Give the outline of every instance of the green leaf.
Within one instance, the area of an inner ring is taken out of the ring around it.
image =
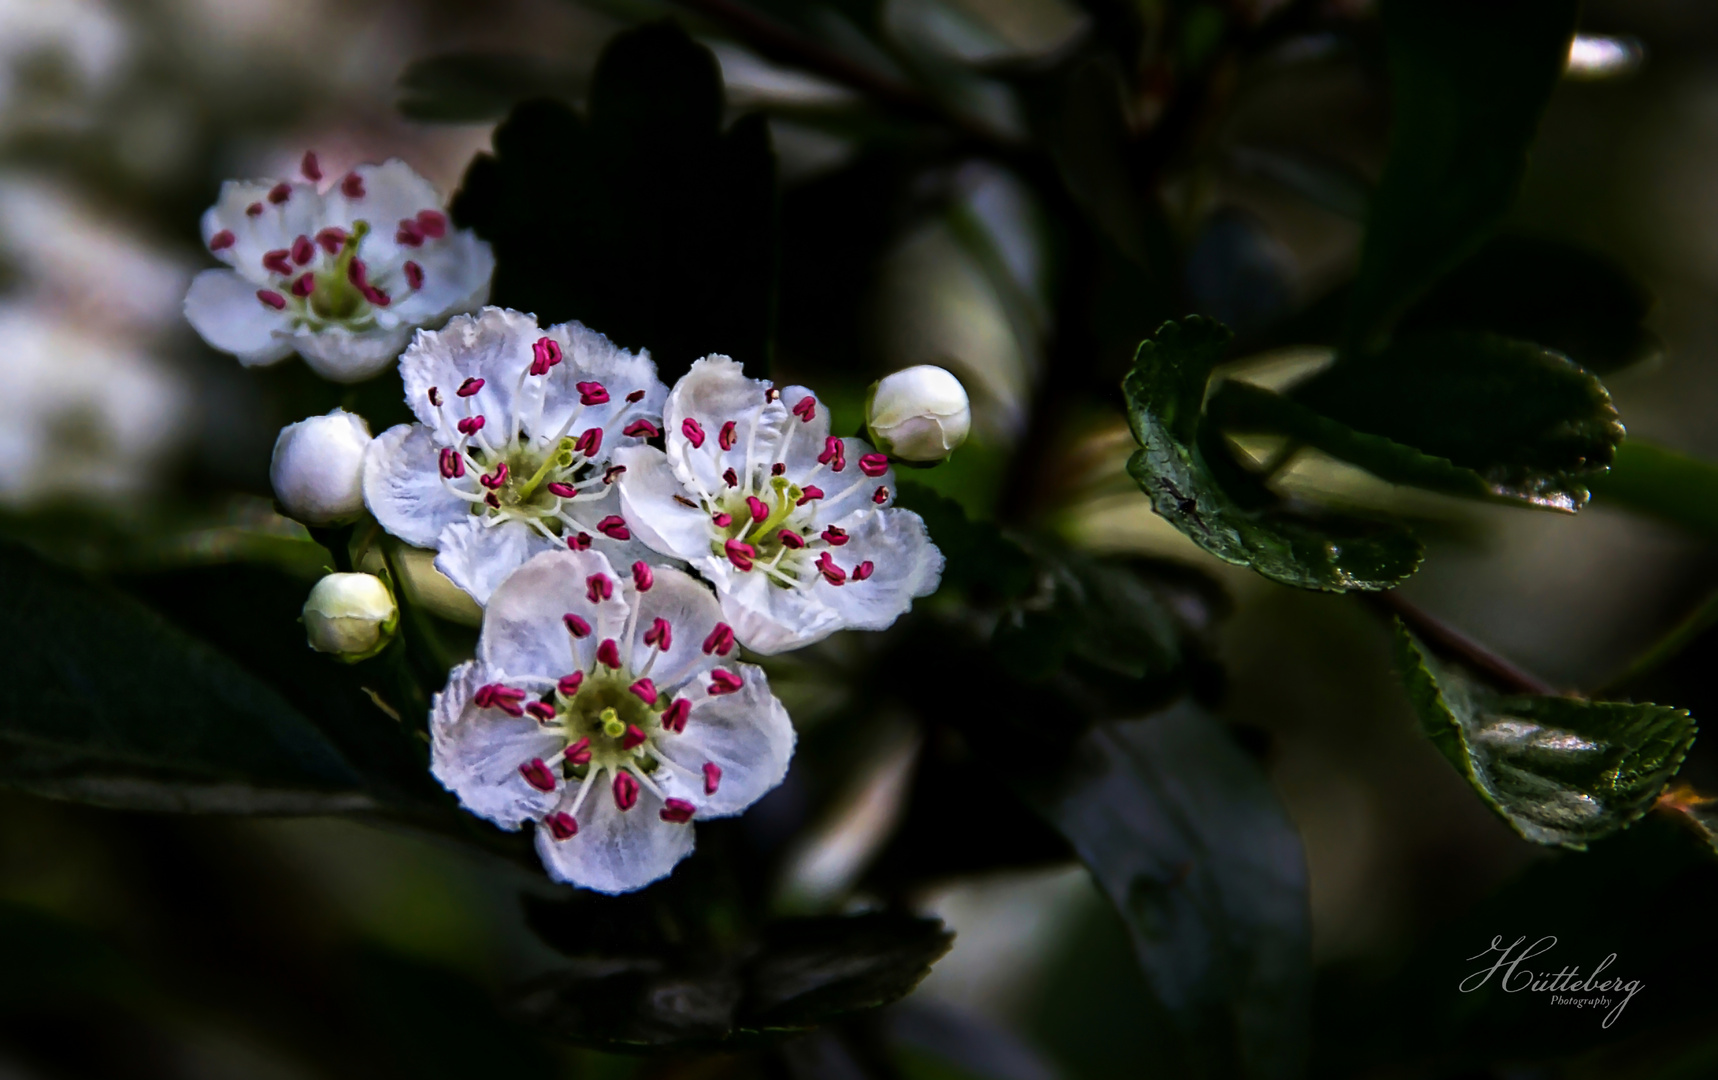
[[[8,547],[0,564],[0,671],[10,672],[0,679],[0,783],[49,796],[120,808],[221,813],[335,813],[376,808],[361,778],[331,741],[281,696],[217,652],[185,635],[127,597],[94,586],[18,548]]]
[[[1423,551],[1411,534],[1398,527],[1339,518],[1312,520],[1272,508],[1270,494],[1231,460],[1211,429],[1201,423],[1201,407],[1210,373],[1232,337],[1222,325],[1193,315],[1179,323],[1166,322],[1153,339],[1142,342],[1124,384],[1133,434],[1141,447],[1130,460],[1128,470],[1152,501],[1154,509],[1205,550],[1227,562],[1247,566],[1273,580],[1305,588],[1332,591],[1388,589],[1414,573]]]
[[[739,1015],[740,1027],[753,1030],[808,1028],[848,1014],[881,1007],[905,997],[929,972],[932,964],[949,950],[955,936],[938,920],[894,912],[875,912],[852,916],[779,920],[765,926],[759,956],[747,973],[747,993]]]
[[[1199,1077],[1287,1078],[1297,1076],[1307,1048],[1307,1004],[1311,983],[1310,932],[1306,870],[1298,836],[1261,772],[1216,721],[1189,703],[1144,720],[1094,726],[1075,746],[1066,764],[1052,776],[1030,777],[1016,786],[1067,837],[1125,922],[1147,982],[1183,1039],[1178,1051],[1186,1066],[1175,1074]]]
[[[1592,483],[1593,497],[1603,502],[1619,505],[1669,521],[1705,539],[1718,539],[1718,465],[1656,445],[1629,439],[1618,449],[1609,472]]]
[[[1452,332],[1400,338],[1379,356],[1341,361],[1296,387],[1290,396],[1317,413],[1366,434],[1379,436],[1477,473],[1494,496],[1524,501],[1538,507],[1573,512],[1589,501],[1589,483],[1609,467],[1625,432],[1607,391],[1597,378],[1563,356],[1534,345],[1486,334]]]
[[[1686,710],[1653,705],[1496,693],[1454,666],[1438,662],[1398,621],[1396,628],[1397,658],[1412,704],[1428,737],[1489,805],[1525,839],[1577,849],[1627,827],[1645,813],[1681,765],[1695,739],[1696,725]]]
[[[1027,602],[1011,606],[996,631],[994,645],[1000,661],[1024,678],[1044,678],[1060,670],[1070,656],[1107,671],[1134,680],[1173,674],[1182,660],[1180,643],[1185,629],[1151,582],[1120,560],[1099,560],[1068,548],[1041,552],[1039,563],[1040,592]]]
[[[1372,203],[1346,334],[1349,350],[1367,352],[1379,345],[1394,319],[1441,275],[1472,253],[1514,200],[1541,113],[1564,66],[1577,8],[1576,0],[1523,0],[1501,5],[1480,0],[1385,0],[1382,11],[1394,112],[1384,173]]]
[[[727,955],[669,962],[652,955],[578,957],[571,966],[532,980],[516,998],[520,1016],[580,1045],[627,1051],[667,1051],[744,1045],[791,1036],[832,1020],[892,1003],[912,991],[954,939],[938,920],[885,911],[858,915],[779,920],[766,925],[747,949]]]
[[[1484,497],[1496,494],[1480,475],[1442,458],[1429,455],[1384,437],[1365,434],[1257,385],[1230,380],[1222,382],[1209,401],[1208,412],[1212,421],[1227,431],[1281,434],[1366,470],[1390,482],[1469,497]]]
[[[1450,273],[1402,318],[1400,331],[1461,330],[1487,332],[1536,343],[1568,357],[1587,370],[1600,375],[1650,359],[1661,351],[1659,339],[1643,325],[1655,301],[1643,285],[1617,262],[1600,253],[1559,240],[1523,235],[1503,235],[1491,239],[1477,254]]]
[[[577,319],[607,334],[622,346],[649,348],[665,381],[672,382],[698,357],[717,352],[732,355],[758,376],[767,373],[774,315],[776,224],[775,160],[764,118],[754,113],[722,131],[723,89],[715,57],[672,23],[658,23],[618,35],[603,53],[592,81],[588,121],[560,102],[541,100],[520,105],[494,133],[494,154],[476,157],[452,206],[454,218],[493,244],[497,263],[492,302],[533,312],[545,323]]]
[[[472,52],[431,57],[411,62],[396,81],[402,95],[397,107],[408,119],[433,122],[470,123],[493,121],[505,116],[517,103],[537,98],[573,99],[582,95],[585,80],[563,63],[548,58],[521,54]]]

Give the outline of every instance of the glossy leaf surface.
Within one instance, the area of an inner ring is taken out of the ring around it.
[[[1224,561],[1247,566],[1283,584],[1328,591],[1371,590],[1391,587],[1415,572],[1423,553],[1417,541],[1402,528],[1336,518],[1315,521],[1270,507],[1270,494],[1201,432],[1201,409],[1210,372],[1231,339],[1228,330],[1216,323],[1193,315],[1180,323],[1166,323],[1150,341],[1142,342],[1124,386],[1133,433],[1141,448],[1129,460],[1128,471],[1151,499],[1155,510],[1201,547]]]
[[[1687,711],[1650,704],[1586,701],[1573,698],[1498,694],[1458,668],[1435,658],[1399,623],[1396,632],[1397,659],[1413,706],[1428,737],[1489,805],[1527,840],[1576,848],[1622,830],[1646,812],[1681,765],[1695,739],[1696,725]]]

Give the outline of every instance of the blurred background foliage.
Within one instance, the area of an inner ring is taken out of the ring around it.
[[[1568,689],[1716,715],[1718,495],[1718,303],[1718,13],[1698,4],[1319,0],[493,0],[0,0],[0,535],[0,652],[0,1076],[250,1078],[507,1075],[606,1077],[1703,1077],[1717,1074],[1718,867],[1699,836],[1718,763],[1697,743],[1669,796],[1635,826],[1693,735],[1686,717],[1628,712],[1637,775],[1582,852],[1530,844],[1533,813],[1481,749],[1498,712],[1551,709],[1576,731],[1593,715],[1565,699],[1436,698],[1461,682],[1384,616],[1394,610],[1437,651],[1451,625],[1509,660],[1479,676],[1516,695]],[[789,782],[741,820],[700,826],[699,853],[665,884],[614,902],[549,887],[525,848],[456,810],[423,771],[422,700],[472,633],[431,613],[420,559],[388,551],[407,600],[405,646],[348,669],[309,652],[296,616],[311,581],[351,552],[275,514],[266,469],[279,426],[343,403],[382,427],[405,417],[396,376],[337,388],[293,362],[251,372],[204,348],[179,317],[204,210],[225,177],[287,175],[310,146],[329,170],[398,155],[432,178],[499,255],[494,299],[651,348],[667,378],[711,349],[813,387],[852,431],[870,380],[915,362],[949,366],[974,395],[972,442],[902,491],[950,559],[945,588],[887,634],[843,636],[771,664],[802,741]],[[1456,993],[1496,934],[1559,937],[1566,962],[1616,961],[1647,988],[1613,1027],[1535,996]],[[1214,501],[1256,552],[1299,529],[1284,572],[1256,574],[1207,555]],[[1200,490],[1158,489],[1162,464],[1129,478],[1136,426],[1166,435]],[[1367,573],[1404,586],[1383,606],[1266,579]],[[1336,513],[1379,553],[1322,552]],[[1155,362],[1121,390],[1138,344],[1154,336]]]

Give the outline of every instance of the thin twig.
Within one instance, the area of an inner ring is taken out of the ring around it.
[[[1518,667],[1485,646],[1415,605],[1394,590],[1365,594],[1369,603],[1400,618],[1413,632],[1437,653],[1458,660],[1486,676],[1501,689],[1516,693],[1556,697],[1560,693],[1555,687]]]

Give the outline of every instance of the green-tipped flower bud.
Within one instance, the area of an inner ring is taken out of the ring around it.
[[[317,651],[334,654],[346,662],[355,662],[377,655],[391,640],[398,625],[398,608],[391,591],[379,577],[365,573],[335,573],[323,577],[313,588],[303,608],[302,616],[310,646]]]
[[[966,440],[971,424],[970,400],[960,381],[945,369],[931,365],[920,365],[898,371],[873,384],[867,398],[866,421],[870,439],[885,454],[904,461],[926,463],[941,462]]]

